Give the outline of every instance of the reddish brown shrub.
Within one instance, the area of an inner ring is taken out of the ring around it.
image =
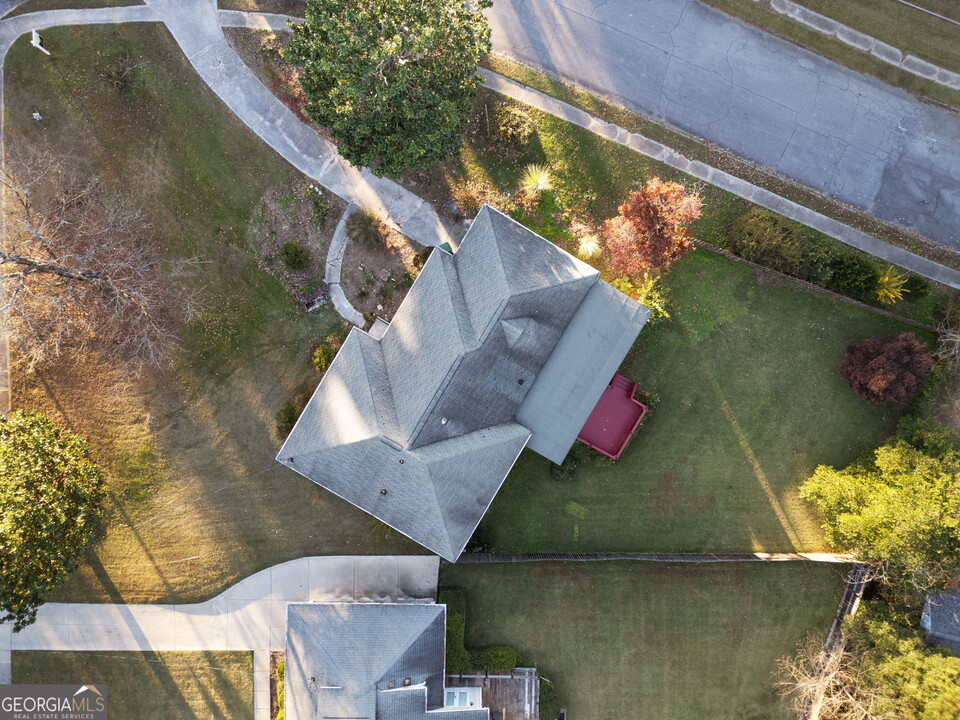
[[[697,193],[686,194],[684,185],[654,177],[639,190],[633,193],[620,207],[618,216],[607,221],[602,230],[611,267],[615,275],[637,277],[651,272],[664,274],[670,265],[694,247],[687,225],[701,216],[701,200]]]
[[[913,333],[909,333],[869,339],[849,345],[840,372],[859,396],[876,403],[904,403],[916,395],[922,387],[927,374],[934,362],[929,349]]]

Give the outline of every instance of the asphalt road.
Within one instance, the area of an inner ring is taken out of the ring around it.
[[[636,111],[691,133],[884,220],[912,230],[945,245],[960,249],[960,114],[918,100],[904,92],[815,55],[692,0],[497,0],[487,13],[493,30],[493,50],[562,77]]]

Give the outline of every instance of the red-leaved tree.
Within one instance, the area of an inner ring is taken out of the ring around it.
[[[850,384],[855,393],[867,400],[878,403],[905,403],[919,392],[934,361],[929,349],[912,332],[878,338],[871,338],[848,346],[844,362],[840,370],[841,374]]]
[[[654,177],[639,190],[632,193],[619,209],[619,215],[605,222],[602,230],[611,268],[616,276],[642,276],[651,273],[664,273],[677,260],[695,247],[687,226],[701,216],[701,199],[698,193],[687,193],[683,185]]]

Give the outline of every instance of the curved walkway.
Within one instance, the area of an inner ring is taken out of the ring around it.
[[[498,0],[486,13],[491,23],[494,50],[612,99],[616,103],[685,130],[839,200],[953,248],[960,248],[960,114],[921,102],[902,91],[838,65],[693,0]]]
[[[326,261],[325,281],[328,286],[328,293],[335,308],[342,317],[352,324],[362,328],[365,323],[365,319],[361,313],[354,308],[345,294],[340,284],[343,258],[349,238],[346,231],[346,222],[352,214],[360,210],[359,206],[354,203],[350,203],[344,212],[336,228],[328,249]]]
[[[391,180],[374,176],[368,168],[358,169],[339,156],[335,146],[302,122],[262,84],[228,44],[222,30],[215,0],[146,0],[168,29],[202,79],[240,119],[293,166],[335,194],[381,216],[411,239],[425,246],[434,246],[450,240],[447,230],[430,204]]]

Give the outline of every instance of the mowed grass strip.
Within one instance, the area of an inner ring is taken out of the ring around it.
[[[797,496],[797,486],[820,464],[845,465],[876,444],[894,428],[895,412],[855,397],[838,372],[848,342],[909,330],[897,322],[787,282],[757,274],[749,267],[699,249],[676,264],[665,279],[674,317],[645,327],[621,371],[660,398],[619,461],[582,464],[574,481],[559,481],[550,476],[550,462],[527,450],[521,457],[480,526],[479,538],[500,551],[814,551],[827,549],[815,511]]]
[[[12,656],[13,682],[20,684],[78,684],[94,685],[107,690],[108,714],[110,718],[136,718],[140,720],[173,720],[227,718],[234,720],[253,720],[253,653],[240,651],[166,652],[93,652],[15,651]]]
[[[274,413],[295,394],[313,389],[319,378],[310,365],[310,349],[341,322],[332,310],[303,313],[278,281],[260,270],[246,245],[248,227],[265,192],[307,183],[252,133],[202,84],[162,25],[137,25],[52,28],[44,34],[55,55],[45,59],[20,38],[5,61],[8,150],[20,142],[38,143],[72,155],[147,214],[157,243],[171,256],[197,256],[204,262],[196,278],[205,288],[206,311],[182,331],[186,350],[164,373],[128,378],[108,358],[72,357],[33,375],[13,372],[13,406],[46,412],[57,422],[89,438],[94,458],[108,469],[110,480],[110,520],[105,540],[97,546],[56,599],[125,602],[191,601],[204,599],[262,568],[305,555],[416,552],[418,547],[356,509],[275,463]],[[32,107],[42,111],[42,123],[29,118]]]
[[[464,589],[467,599],[467,646],[509,644],[517,649],[523,663],[535,663],[543,676],[552,681],[569,716],[609,720],[638,717],[647,720],[763,720],[786,717],[777,707],[772,678],[777,658],[791,653],[799,639],[812,632],[825,635],[843,588],[846,566],[795,563],[671,565],[649,563],[607,562],[599,563],[538,563],[443,566],[441,584]]]

